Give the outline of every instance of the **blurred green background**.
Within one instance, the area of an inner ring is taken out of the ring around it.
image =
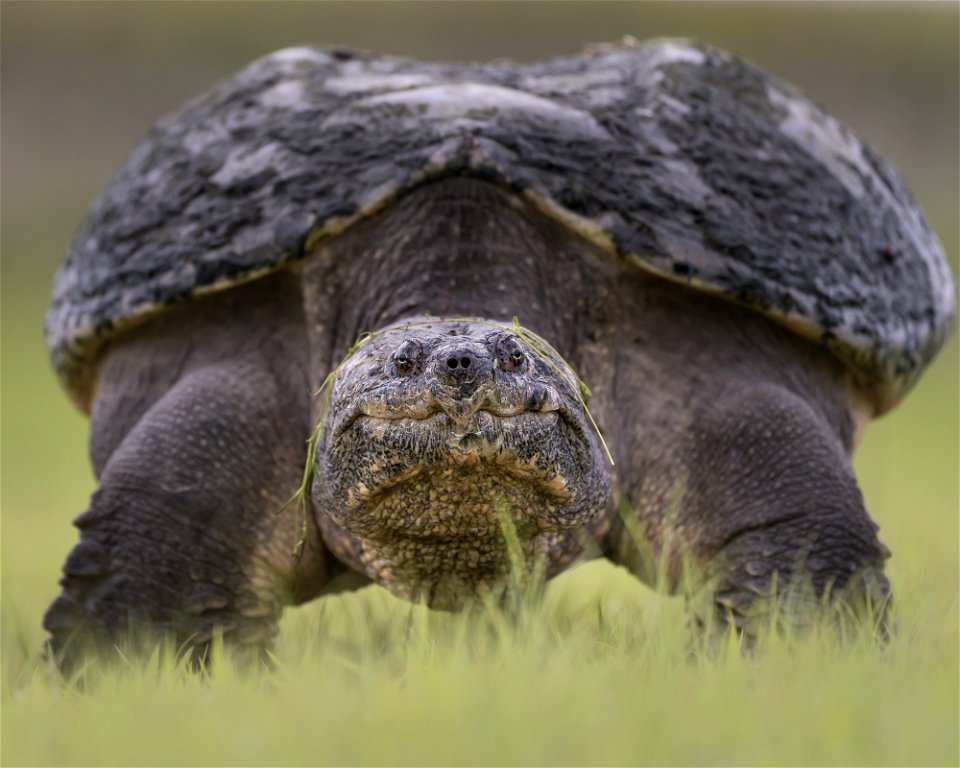
[[[668,35],[699,38],[734,51],[795,84],[856,131],[900,169],[943,242],[956,273],[958,246],[958,4],[680,3],[173,3],[3,2],[0,8],[2,72],[2,459],[2,613],[5,645],[13,630],[27,646],[40,642],[40,614],[55,594],[60,562],[75,539],[69,520],[83,509],[93,485],[85,453],[86,425],[57,386],[46,359],[41,329],[52,277],[74,229],[99,190],[157,118],[261,54],[297,43],[335,44],[432,59],[531,59],[574,52],[589,42]],[[958,575],[958,357],[955,337],[904,406],[869,429],[857,460],[867,502],[894,554],[891,576],[955,591]]]

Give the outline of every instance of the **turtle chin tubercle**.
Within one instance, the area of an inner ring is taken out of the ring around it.
[[[504,324],[481,320],[447,321],[418,318],[392,326],[367,338],[340,366],[333,381],[317,444],[314,493],[326,542],[336,554],[360,566],[372,578],[404,596],[434,596],[448,608],[449,595],[500,580],[509,568],[502,530],[511,523],[526,555],[561,559],[575,549],[576,530],[598,516],[608,503],[610,483],[603,454],[580,398],[578,378],[560,357],[534,337]],[[563,564],[546,562],[547,572]],[[557,546],[566,537],[571,546]]]

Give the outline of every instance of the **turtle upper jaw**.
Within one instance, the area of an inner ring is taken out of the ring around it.
[[[500,419],[513,418],[525,413],[560,413],[567,418],[572,417],[562,406],[559,396],[552,386],[540,386],[528,397],[510,400],[497,399],[492,384],[485,383],[475,386],[470,393],[433,384],[424,388],[420,397],[410,399],[408,403],[400,404],[388,398],[377,396],[364,399],[337,421],[333,429],[334,439],[339,438],[359,419],[372,419],[386,422],[400,420],[425,421],[441,414],[446,415],[456,431],[466,435],[474,430],[477,414],[483,412]]]
[[[554,428],[560,415],[557,409],[542,411],[527,411],[519,413],[499,413],[494,409],[476,408],[464,413],[453,410],[438,410],[423,418],[385,418],[363,414],[351,422],[355,429],[371,430],[376,433],[385,433],[394,422],[402,422],[410,430],[428,430],[442,437],[441,443],[450,451],[450,462],[457,464],[464,463],[463,457],[474,456],[491,460],[510,456],[512,452],[509,437],[512,430],[537,431]]]
[[[497,397],[492,380],[478,381],[466,381],[457,387],[446,386],[432,381],[428,386],[431,401],[435,406],[449,417],[457,430],[465,433],[469,431],[477,413],[484,412],[501,419],[513,418],[529,412],[543,413],[556,412],[561,408],[558,394],[551,386],[539,385],[537,396],[532,403],[524,399],[503,399]]]
[[[528,412],[544,413],[562,411],[567,418],[575,418],[563,407],[560,395],[552,385],[541,383],[531,384],[513,391],[497,391],[492,377],[472,379],[452,386],[434,379],[417,387],[397,391],[391,388],[375,391],[360,397],[335,420],[332,427],[333,438],[338,440],[358,419],[367,418],[388,421],[403,420],[426,420],[440,413],[445,414],[457,429],[467,433],[477,412],[486,412],[498,418],[512,418]]]

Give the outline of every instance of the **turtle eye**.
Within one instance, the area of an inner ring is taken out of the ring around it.
[[[510,371],[515,371],[520,369],[524,361],[525,357],[522,347],[514,337],[504,337],[499,341],[497,350],[498,366],[501,370]]]
[[[420,365],[421,347],[419,343],[411,340],[407,340],[398,348],[394,355],[393,361],[395,369],[400,375],[407,376],[413,376],[419,374],[420,370]]]

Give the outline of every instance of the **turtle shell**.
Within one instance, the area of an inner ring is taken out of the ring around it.
[[[119,329],[193,295],[256,278],[306,254],[319,239],[334,235],[419,184],[448,175],[473,175],[503,184],[600,246],[651,272],[752,307],[829,346],[857,374],[882,411],[896,403],[941,345],[954,320],[954,286],[942,249],[893,167],[794,89],[724,51],[680,40],[628,41],[541,63],[439,64],[336,50],[291,48],[266,56],[156,125],[97,200],[57,275],[45,332],[55,367],[78,403],[85,403],[84,382],[99,345]]]

